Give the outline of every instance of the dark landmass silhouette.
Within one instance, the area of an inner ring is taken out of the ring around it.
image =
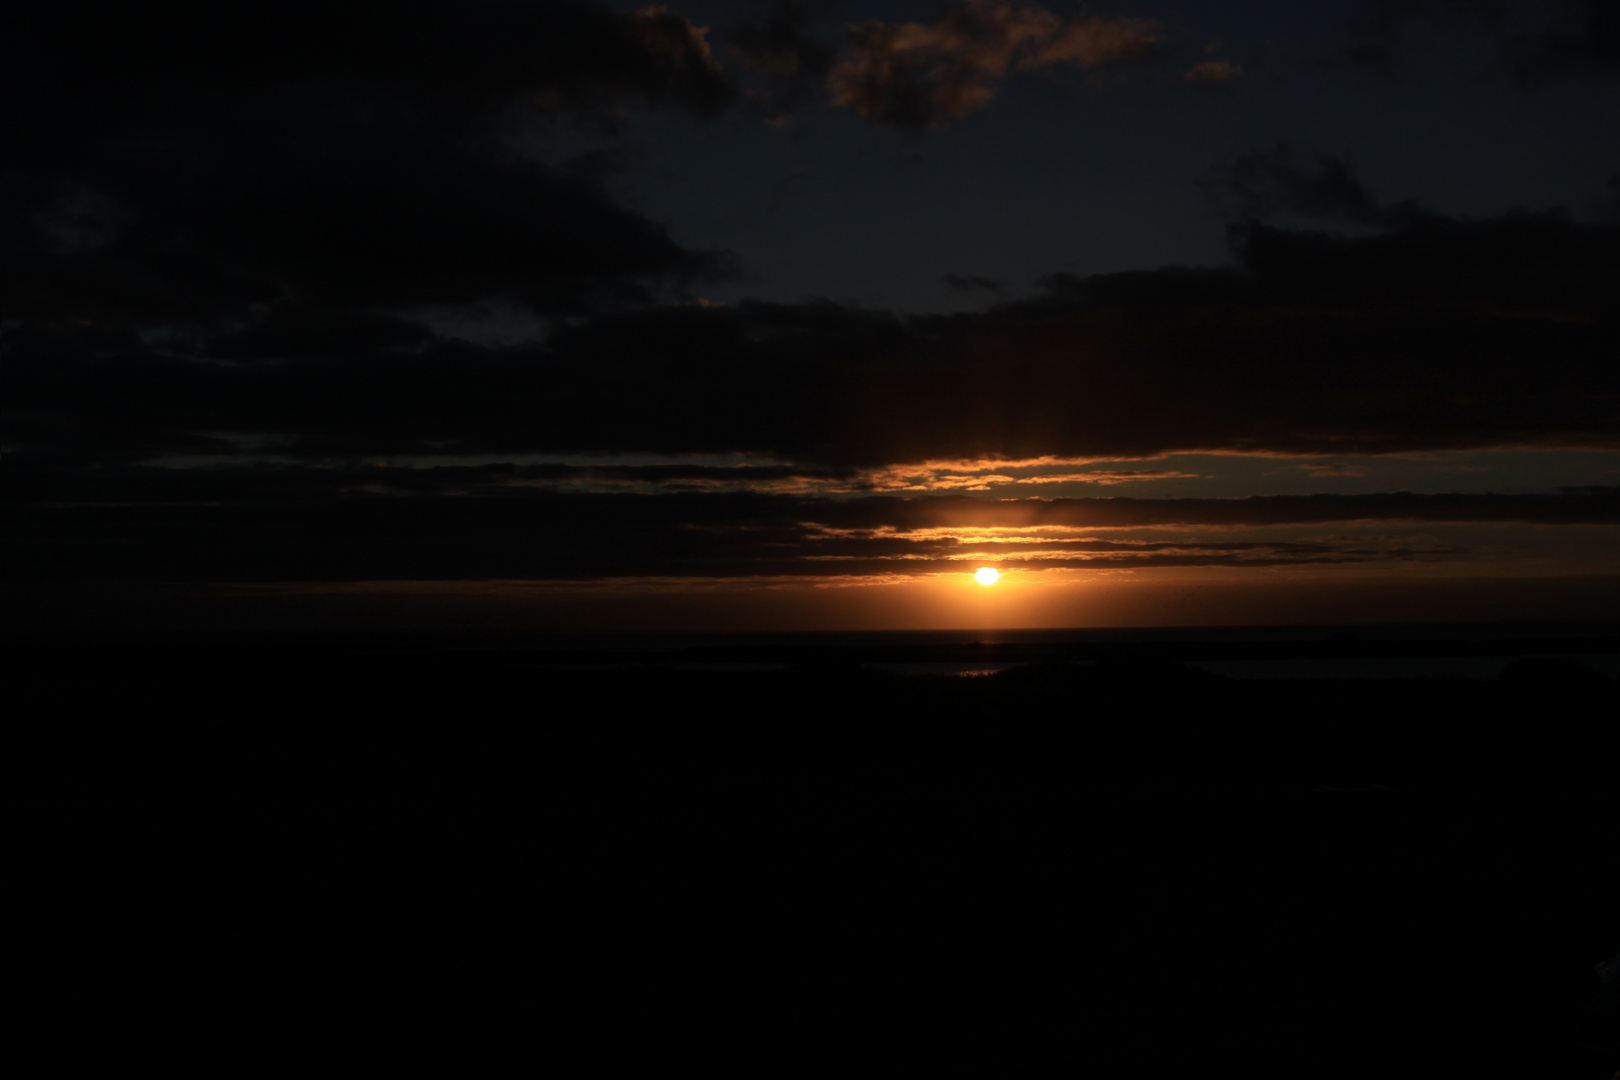
[[[1594,968],[1620,948],[1620,797],[1613,753],[1620,721],[1615,681],[1562,657],[1519,653],[1497,679],[1233,680],[1184,664],[1174,648],[1093,648],[1088,663],[1032,663],[976,678],[916,678],[860,667],[848,653],[777,670],[713,671],[672,666],[547,668],[513,651],[24,649],[8,651],[8,732],[16,761],[29,932],[47,959],[28,979],[27,1013],[95,1036],[181,1024],[238,1032],[406,1021],[481,1046],[513,1038],[547,1061],[587,1049],[600,1072],[662,1061],[803,1077],[860,1069],[1004,1076],[1090,1068],[1114,1075],[1609,1077],[1620,1067],[1615,991]],[[1389,644],[1346,639],[1296,646],[1353,655]]]

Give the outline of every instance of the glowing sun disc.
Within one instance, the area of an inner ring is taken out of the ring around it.
[[[1000,575],[999,570],[989,567],[978,568],[974,575],[979,584],[987,586],[994,584]]]

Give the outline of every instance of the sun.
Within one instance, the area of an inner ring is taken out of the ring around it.
[[[979,569],[975,572],[974,576],[978,583],[982,585],[987,586],[995,584],[1000,575],[1000,571],[991,567],[984,567]]]

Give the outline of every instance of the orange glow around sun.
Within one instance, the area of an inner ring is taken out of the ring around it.
[[[985,586],[989,586],[995,584],[1001,573],[997,569],[990,567],[982,567],[975,572],[974,576],[978,583]]]

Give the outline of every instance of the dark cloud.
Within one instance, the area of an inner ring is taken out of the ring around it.
[[[1278,228],[1259,223],[1238,224],[1231,229],[1232,244],[1248,270],[1280,287],[1286,282],[1301,295],[1331,296],[1343,301],[1381,299],[1438,305],[1444,302],[1500,305],[1504,315],[1509,305],[1523,305],[1520,311],[1539,310],[1547,317],[1587,320],[1597,334],[1612,332],[1620,270],[1620,228],[1577,222],[1561,209],[1536,212],[1517,210],[1491,219],[1468,221],[1427,214],[1404,227],[1361,237]]]
[[[1613,319],[1620,290],[1620,229],[1612,223],[1580,223],[1561,207],[1543,211],[1515,209],[1489,219],[1456,219],[1425,209],[1413,200],[1383,203],[1357,177],[1348,161],[1284,143],[1268,152],[1244,157],[1205,180],[1206,191],[1232,222],[1229,235],[1240,260],[1255,277],[1277,289],[1290,288],[1342,301],[1375,297],[1434,303],[1444,300],[1561,307],[1589,318]],[[1277,227],[1265,220],[1283,213],[1364,227],[1371,232],[1349,234]]]
[[[305,99],[365,112],[402,101],[420,109],[428,121],[456,122],[494,107],[529,104],[598,112],[631,104],[671,104],[707,114],[725,106],[733,93],[699,29],[661,6],[629,13],[578,0],[476,0],[452,5],[416,0],[319,3],[314,0],[249,0],[225,5],[199,0],[161,0],[136,6],[88,0],[63,0],[59,3],[30,5],[9,18],[4,55],[8,91],[5,117],[10,153],[71,158],[115,135],[170,134],[213,123],[250,101]]]
[[[1620,7],[1611,0],[1580,0],[1566,16],[1557,19],[1544,31],[1520,37],[1514,44],[1516,52],[1515,71],[1522,77],[1532,80],[1542,80],[1568,75],[1612,76],[1620,72]]]
[[[1146,499],[1122,498],[998,500],[955,498],[916,499],[883,515],[879,500],[871,500],[873,528],[888,524],[898,527],[924,528],[939,525],[986,527],[1066,526],[1088,528],[1172,525],[1255,526],[1296,525],[1354,521],[1452,522],[1456,523],[1529,522],[1544,524],[1620,524],[1620,487],[1565,488],[1554,494],[1428,494],[1403,492],[1356,495],[1255,496],[1238,499]],[[857,502],[851,505],[851,522],[863,507]]]
[[[683,489],[749,488],[763,490],[785,482],[849,480],[851,473],[786,466],[721,466],[686,464],[633,465],[548,463],[535,465],[505,463],[423,467],[353,464],[317,468],[263,464],[243,466],[88,468],[81,462],[16,454],[8,459],[4,501],[9,504],[61,505],[223,503],[319,503],[371,495],[520,497],[557,489],[584,488],[606,493],[629,487],[677,492]]]
[[[721,272],[716,258],[680,249],[661,226],[613,204],[599,184],[599,169],[547,167],[512,150],[503,139],[504,124],[522,110],[608,116],[630,104],[668,104],[707,114],[726,104],[732,93],[698,29],[659,7],[627,14],[584,3],[361,4],[166,3],[124,7],[70,2],[30,7],[8,30],[3,64],[7,165],[0,174],[7,316],[119,317],[149,324],[244,315],[256,305],[297,304],[402,307],[460,304],[499,297],[553,312],[648,300],[658,288]]]
[[[1208,196],[1225,217],[1242,221],[1261,220],[1283,212],[1293,212],[1310,217],[1339,219],[1366,225],[1390,225],[1393,215],[1355,175],[1354,167],[1347,161],[1285,142],[1266,152],[1246,155],[1208,176],[1202,183]]]
[[[44,224],[22,229],[0,286],[8,291],[8,315],[119,314],[149,322],[233,315],[257,302],[406,307],[506,298],[551,310],[607,302],[648,301],[655,281],[688,279],[719,271],[717,261],[680,249],[662,227],[612,204],[596,184],[480,146],[435,138],[410,126],[325,124],[316,129],[270,124],[209,141],[207,157],[136,153],[111,164],[95,186],[128,220],[107,225],[104,241],[68,248]]]
[[[565,463],[404,466],[353,464],[329,466],[278,464],[96,468],[54,459],[20,456],[8,460],[2,501],[9,507],[122,506],[232,503],[273,506],[400,498],[481,496],[541,506],[565,506],[588,519],[592,493],[555,491],[553,483],[632,481],[668,485],[673,494],[650,498],[602,493],[604,506],[641,507],[648,523],[667,520],[683,525],[743,528],[814,525],[838,530],[913,530],[943,527],[1027,528],[1044,526],[1116,528],[1174,525],[1237,527],[1316,524],[1362,520],[1465,523],[1620,524],[1620,486],[1564,487],[1552,493],[1395,493],[1255,496],[1243,498],[1144,498],[1118,497],[989,499],[957,495],[871,495],[835,499],[748,491],[709,495],[679,492],[679,486],[730,481],[766,484],[781,479],[848,479],[850,473],[783,466],[572,464]]]
[[[933,24],[864,22],[849,26],[849,54],[830,71],[828,85],[835,103],[879,124],[911,130],[934,128],[977,112],[996,96],[999,82],[1012,70],[1034,70],[1064,64],[1092,67],[1146,56],[1157,39],[1157,25],[1147,20],[1080,15],[1067,23],[1045,8],[975,0],[962,3],[944,5],[939,19]]]

